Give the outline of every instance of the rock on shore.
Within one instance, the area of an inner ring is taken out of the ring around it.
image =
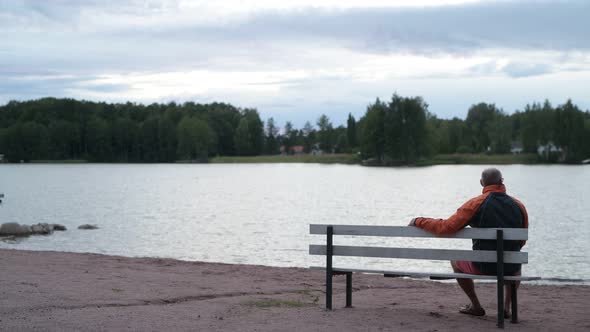
[[[100,228],[96,225],[90,224],[86,224],[78,226],[78,229],[85,230],[92,230]]]
[[[0,236],[19,236],[42,235],[47,235],[53,233],[53,231],[64,231],[67,229],[64,225],[58,224],[39,223],[32,225],[28,225],[11,222],[12,223],[5,223],[0,225]]]

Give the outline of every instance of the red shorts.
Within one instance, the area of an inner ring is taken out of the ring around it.
[[[474,266],[473,262],[469,261],[455,261],[455,266],[459,269],[461,273],[471,274],[480,275],[484,275]]]

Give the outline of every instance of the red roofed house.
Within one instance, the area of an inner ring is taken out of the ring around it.
[[[293,155],[299,155],[304,154],[304,146],[300,145],[295,145],[297,146],[292,146],[288,148],[288,154]],[[280,150],[281,154],[287,154],[286,150],[285,152],[285,147],[284,145],[280,147]]]

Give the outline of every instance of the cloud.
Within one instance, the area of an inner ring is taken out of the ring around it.
[[[84,84],[84,87],[87,91],[95,93],[110,93],[123,92],[130,91],[128,90],[132,87],[128,84],[110,84],[106,83],[108,84]]]
[[[493,61],[488,61],[471,66],[468,69],[468,73],[473,74],[480,76],[492,75],[497,73],[500,66],[496,60],[491,60]]]
[[[502,71],[511,77],[517,78],[548,74],[552,72],[552,66],[545,64],[536,64],[526,63],[512,62],[502,67]]]
[[[489,76],[506,75],[512,78],[519,78],[544,75],[549,74],[556,71],[557,66],[546,63],[536,62],[532,58],[530,62],[512,61],[504,61],[492,60],[477,64],[468,68],[465,77],[474,76],[478,76],[482,77]],[[563,71],[571,70],[572,69],[564,68]]]
[[[40,72],[50,70],[81,74],[98,73],[159,72],[202,69],[217,70],[275,70],[317,67],[339,61],[342,51],[364,55],[395,55],[404,54],[423,55],[434,58],[442,55],[469,56],[499,50],[509,53],[513,50],[534,52],[545,51],[566,53],[590,51],[590,20],[585,19],[590,8],[589,1],[511,1],[479,2],[453,6],[360,8],[356,7],[334,8],[295,7],[279,9],[264,8],[254,11],[228,9],[229,14],[220,14],[221,8],[209,8],[202,2],[191,3],[188,7],[182,1],[84,1],[62,0],[47,2],[29,0],[0,5],[0,38],[4,41],[0,51],[0,62],[11,67],[26,67]]]
[[[442,53],[462,53],[488,49],[555,50],[565,51],[590,49],[590,21],[586,19],[590,9],[590,1],[509,1],[489,3],[485,2],[459,6],[446,6],[423,8],[374,8],[347,10],[321,10],[309,9],[292,12],[259,13],[249,20],[220,30],[237,39],[264,38],[271,40],[322,40],[361,51],[371,51],[389,53],[406,52],[423,54]]]
[[[19,76],[15,77],[11,76],[3,76],[0,72],[0,101],[8,101],[12,99],[33,99],[48,96],[64,96],[64,92],[67,88],[77,84],[83,78],[77,77],[64,76],[58,75],[54,76],[48,75],[35,75]]]
[[[434,0],[402,1],[403,6],[390,6],[390,1],[329,0],[327,5],[316,6],[316,1],[281,2],[266,0],[245,3],[225,0],[212,1],[136,0],[60,0],[50,1],[22,0],[0,3],[0,102],[51,95],[114,101],[132,100],[141,102],[194,99],[202,102],[217,100],[276,111],[338,114],[355,110],[361,110],[377,96],[388,96],[395,90],[413,95],[434,96],[429,103],[435,110],[449,108],[450,99],[436,98],[440,90],[452,95],[467,79],[471,85],[489,89],[486,78],[526,81],[528,85],[561,73],[587,75],[590,71],[590,25],[590,1],[478,1],[444,0],[445,6]]]
[[[396,54],[405,53],[437,56],[441,54],[466,54],[493,49],[507,49],[569,52],[590,50],[590,21],[586,18],[590,10],[590,1],[502,1],[469,3],[464,5],[420,7],[349,8],[337,9],[307,7],[280,9],[263,9],[245,14],[224,15],[203,5],[188,7],[177,1],[93,1],[85,2],[62,0],[53,2],[22,1],[20,6],[3,5],[0,10],[4,23],[0,35],[5,41],[5,49],[13,50],[5,56],[0,54],[2,60],[34,47],[42,52],[30,59],[48,66],[97,69],[96,67],[114,70],[145,70],[151,66],[178,67],[185,65],[208,66],[238,62],[241,66],[258,57],[269,58],[268,53],[274,57],[273,63],[287,63],[298,54],[287,53],[304,45],[308,50],[320,47],[345,48],[360,53]],[[263,61],[254,65],[264,65]]]

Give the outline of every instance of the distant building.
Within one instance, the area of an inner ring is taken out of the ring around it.
[[[299,155],[304,154],[304,146],[300,145],[296,145],[296,146],[291,147],[291,150],[292,154]]]
[[[286,155],[286,154],[293,155],[299,155],[304,154],[304,146],[300,145],[299,145],[288,147],[288,151],[286,151],[286,148],[283,144],[281,147],[280,145],[280,150],[281,154]]]
[[[539,155],[543,156],[550,153],[559,153],[563,152],[561,147],[557,147],[552,141],[550,141],[546,143],[548,144],[538,146],[537,151]]]
[[[551,155],[555,156],[556,154],[560,160],[563,159],[563,150],[562,148],[557,146],[551,141],[550,141],[546,143],[546,144],[538,146],[537,151],[538,155],[547,159],[549,159]]]
[[[513,154],[521,154],[523,151],[523,147],[521,142],[519,141],[512,141],[511,144],[510,152]]]
[[[319,144],[320,143],[317,143],[312,145],[310,152],[313,155],[322,155],[324,153],[323,150],[320,149]]]
[[[4,160],[4,154],[0,154],[0,162],[1,164]]]

